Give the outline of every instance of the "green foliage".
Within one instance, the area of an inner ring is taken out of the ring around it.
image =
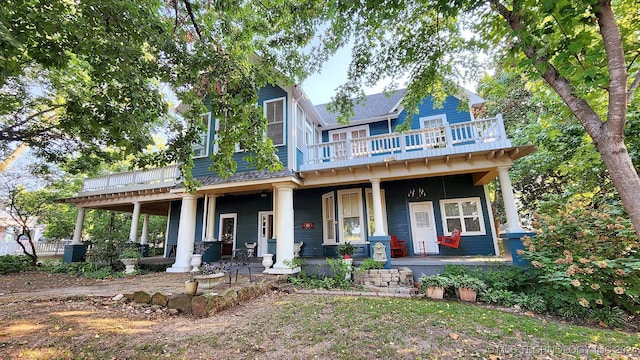
[[[135,248],[135,243],[132,247],[130,244],[125,244],[129,246],[124,246],[121,250],[119,254],[119,259],[138,259],[142,256],[140,256],[140,252],[136,246]]]
[[[452,280],[449,277],[441,275],[436,275],[428,276],[423,274],[419,279],[420,287],[420,291],[424,292],[427,287],[442,287],[446,289],[450,288],[453,284]]]
[[[337,248],[337,253],[341,256],[349,255],[350,257],[356,250],[356,248],[348,241],[339,245]]]
[[[345,289],[351,287],[352,285],[351,277],[346,276],[354,270],[353,267],[340,259],[333,259],[327,258],[326,262],[331,270],[331,276],[319,275],[320,264],[314,274],[309,274],[305,271],[301,271],[297,276],[290,276],[288,279],[289,282],[297,286],[301,286],[309,288],[316,288],[333,289],[338,288]]]
[[[348,288],[352,285],[351,276],[347,275],[352,273],[353,269],[352,265],[346,262],[341,259],[335,259],[327,258],[326,261],[331,269],[333,276],[334,287],[341,288]]]
[[[573,202],[567,205],[555,215],[546,215],[538,218],[534,224],[539,228],[535,237],[524,240],[525,248],[523,256],[531,261],[532,270],[539,281],[539,294],[545,297],[551,310],[564,314],[583,316],[607,323],[607,318],[615,319],[613,308],[618,308],[630,314],[636,314],[640,309],[640,259],[637,252],[639,245],[638,239],[629,221],[623,217],[619,206],[602,205],[596,209],[588,203]],[[585,311],[580,311],[578,307],[582,307]]]
[[[486,284],[480,279],[476,277],[468,275],[454,275],[449,277],[449,279],[453,288],[468,288],[473,290],[479,293],[486,289]]]
[[[383,263],[382,263],[371,258],[366,258],[366,259],[362,261],[358,267],[358,270],[363,271],[369,270],[372,269],[383,269],[384,267]]]
[[[45,264],[42,268],[43,271],[54,273],[66,274],[82,276],[95,279],[106,279],[123,276],[122,273],[115,270],[111,266],[92,262],[87,262],[65,263],[57,262],[59,263],[53,263]]]
[[[34,268],[29,257],[25,255],[2,255],[0,258],[0,274],[17,273],[24,271],[29,270]]]
[[[441,275],[449,277],[454,276],[459,276],[466,275],[467,273],[467,268],[466,266],[458,265],[446,264],[444,268],[444,272]]]

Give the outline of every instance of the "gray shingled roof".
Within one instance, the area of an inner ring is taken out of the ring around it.
[[[352,99],[355,115],[349,120],[353,122],[354,121],[363,120],[381,116],[387,115],[393,106],[400,101],[406,89],[398,89],[391,93],[390,97],[388,97],[383,93],[375,94],[366,96],[364,103],[358,104],[355,99]],[[322,118],[328,125],[332,125],[337,124],[337,120],[338,114],[334,113],[328,112],[326,108],[327,104],[316,105],[315,107]]]
[[[230,183],[234,183],[246,181],[250,181],[272,179],[286,177],[298,177],[290,168],[276,172],[271,172],[267,170],[258,170],[242,172],[238,172],[225,179],[218,176],[209,176],[196,178],[203,186]]]

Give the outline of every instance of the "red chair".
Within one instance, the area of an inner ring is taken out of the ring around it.
[[[457,229],[454,229],[451,234],[450,236],[438,236],[437,239],[437,244],[458,249],[461,236],[461,231]]]
[[[391,257],[402,257],[407,256],[407,251],[406,244],[405,240],[399,240],[397,236],[395,235],[391,235],[390,245],[390,249]]]

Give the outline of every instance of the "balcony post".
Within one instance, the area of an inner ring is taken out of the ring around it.
[[[504,123],[503,118],[501,114],[497,114],[496,117],[497,124],[499,135],[499,140],[502,141],[507,139]]]
[[[209,242],[216,241],[214,232],[215,226],[215,216],[217,196],[216,194],[209,194],[208,197],[207,216],[205,236],[205,241]]]
[[[453,146],[453,133],[452,133],[450,124],[448,122],[444,122],[443,127],[444,125],[444,132],[446,144],[447,149],[448,148]]]
[[[299,268],[293,269],[285,262],[293,260],[294,250],[294,221],[293,198],[293,190],[296,185],[288,184],[276,186],[274,198],[277,198],[277,207],[274,213],[278,215],[275,220],[277,232],[276,245],[276,263],[272,268],[268,270],[268,274],[290,274],[298,272]]]

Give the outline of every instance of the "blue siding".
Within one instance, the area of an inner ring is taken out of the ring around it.
[[[298,170],[300,166],[304,164],[304,155],[301,149],[296,148],[296,170]]]
[[[219,225],[220,214],[237,213],[236,236],[236,248],[244,248],[244,243],[258,242],[258,211],[272,211],[272,198],[270,193],[266,198],[262,198],[259,194],[253,194],[244,196],[226,196],[218,197],[216,202],[215,229],[214,233],[217,239],[219,231]],[[200,212],[198,215],[201,216]]]
[[[170,217],[168,227],[166,247],[177,244],[178,228],[180,216],[181,206],[181,201],[172,201],[170,205]]]
[[[457,109],[461,101],[453,96],[448,96],[442,106],[442,108],[433,109],[433,99],[430,97],[424,100],[418,107],[420,113],[413,115],[411,129],[420,129],[419,118],[433,115],[446,114],[447,120],[450,124],[456,123],[467,122],[471,120],[468,110],[461,111]],[[403,110],[399,115],[397,120],[392,122],[392,128],[399,124],[403,123],[407,115],[407,111]]]
[[[473,186],[471,175],[452,176],[389,182],[383,182],[380,187],[385,188],[389,234],[397,235],[401,239],[406,239],[409,254],[414,253],[410,224],[409,203],[413,201],[432,201],[434,210],[436,228],[439,235],[443,235],[443,228],[440,207],[440,200],[471,197],[479,197],[482,208],[484,224],[486,235],[478,236],[463,236],[458,249],[440,247],[440,255],[494,255],[493,235],[494,231],[491,225],[489,212],[485,199],[483,186]],[[410,199],[407,195],[408,190],[414,187],[422,187],[426,192],[426,196],[419,199]]]
[[[323,239],[322,199],[322,195],[329,190],[323,189],[309,189],[307,190],[299,190],[294,192],[294,236],[295,242],[304,242],[301,251],[301,256],[306,257],[320,257],[324,256],[322,243]],[[305,222],[310,222],[314,223],[314,229],[303,229],[301,224]]]
[[[440,199],[479,197],[483,212],[486,235],[478,236],[463,236],[458,249],[440,247],[440,254],[445,256],[476,255],[494,255],[493,235],[494,230],[491,226],[489,210],[485,201],[484,188],[480,186],[473,186],[471,175],[452,176],[388,182],[384,182],[380,185],[385,191],[386,210],[389,234],[397,235],[401,239],[406,240],[409,254],[414,254],[410,223],[409,203],[415,201],[432,201],[433,203],[437,233],[441,235],[443,231],[440,209]],[[296,191],[294,196],[295,220],[295,242],[304,241],[302,256],[320,257],[325,256],[323,245],[322,195],[328,192],[343,189],[361,188],[363,196],[363,213],[366,214],[365,188],[371,188],[370,184],[361,184],[336,187],[331,187]],[[418,199],[410,199],[407,192],[414,187],[422,187],[426,192],[426,196]],[[302,229],[302,222],[314,222],[315,228],[306,230]]]
[[[285,144],[288,139],[287,135],[289,130],[288,121],[288,95],[285,90],[278,86],[268,85],[258,91],[258,105],[263,106],[265,100],[285,97],[285,128],[284,130]],[[212,160],[208,157],[194,159],[194,166],[192,170],[192,174],[195,178],[206,176],[214,175],[216,174],[208,169],[212,165]],[[234,154],[233,158],[237,163],[237,172],[256,170],[249,166],[247,162],[244,158],[252,154],[245,152],[239,152]],[[276,153],[282,164],[286,167],[288,163],[288,154],[287,145],[283,145],[276,147]],[[215,119],[212,119],[210,126],[210,140],[209,155],[213,152],[214,131],[215,127],[214,125]],[[205,102],[208,104],[208,100]]]
[[[389,132],[389,125],[387,121],[385,120],[386,121],[382,121],[371,123],[369,125],[369,131],[371,136],[384,134],[388,134]]]

